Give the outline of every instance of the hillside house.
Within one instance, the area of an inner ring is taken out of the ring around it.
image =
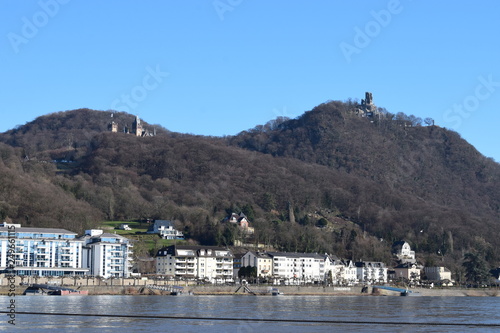
[[[128,224],[120,224],[120,225],[117,229],[121,230],[125,230],[128,231],[132,230],[129,226]]]
[[[411,250],[411,248],[408,242],[404,241],[398,241],[393,243],[392,250],[393,255],[395,255],[401,263],[416,263],[416,261],[415,252]]]
[[[173,221],[161,220],[155,220],[153,224],[148,228],[147,233],[155,234],[159,234],[163,239],[171,239],[169,240],[178,239],[184,239],[184,236],[182,232],[174,228],[174,223]]]
[[[240,214],[233,213],[225,218],[224,218],[223,222],[226,222],[235,224],[244,231],[249,234],[253,234],[254,232],[254,228],[250,226],[250,222],[248,220],[247,216],[242,212],[238,213]]]

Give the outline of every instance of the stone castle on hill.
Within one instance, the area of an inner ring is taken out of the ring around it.
[[[373,104],[373,97],[371,92],[366,92],[365,95],[365,99],[362,99],[359,108],[355,109],[354,112],[355,113],[362,117],[373,118],[381,115],[377,108],[375,104]]]
[[[139,117],[137,115],[130,129],[128,126],[124,126],[123,131],[124,133],[131,134],[141,137],[154,136],[156,136],[156,129],[154,128],[152,132],[144,127]],[[118,123],[111,121],[108,125],[108,130],[114,133],[118,133]]]

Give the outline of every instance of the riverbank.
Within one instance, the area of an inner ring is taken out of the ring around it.
[[[279,291],[285,295],[294,296],[359,296],[361,295],[372,296],[372,288],[368,288],[368,293],[361,293],[362,287],[337,287],[307,286],[279,286]],[[238,286],[193,285],[184,287],[184,292],[196,295],[270,295],[269,289],[276,286],[258,285],[249,285],[250,292],[246,291],[241,288],[236,292]],[[88,295],[169,295],[170,291],[161,290],[142,285],[134,286],[102,286],[80,286],[75,289],[88,291]],[[496,289],[467,289],[457,288],[439,289],[415,288],[411,291],[419,292],[422,296],[443,297],[459,296],[478,297],[491,297],[500,296],[500,290]],[[12,289],[7,286],[0,286],[0,295],[8,295]],[[27,287],[19,285],[15,286],[15,295],[21,295]],[[382,293],[387,296],[398,295],[397,293]]]

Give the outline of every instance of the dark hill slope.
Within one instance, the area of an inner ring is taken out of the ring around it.
[[[314,230],[301,241],[299,235],[304,235],[310,223],[308,216],[313,212],[331,212],[327,217],[340,216],[348,217],[366,231],[388,240],[409,238],[423,251],[445,251],[451,246],[443,243],[443,237],[453,237],[454,249],[467,249],[472,243],[470,235],[477,235],[495,243],[494,235],[498,235],[498,231],[489,220],[471,215],[466,211],[422,200],[411,195],[335,169],[290,158],[277,157],[226,146],[217,140],[191,136],[140,138],[126,135],[106,133],[95,138],[91,145],[91,152],[82,163],[78,174],[60,180],[69,191],[98,207],[111,218],[125,219],[135,217],[172,218],[178,220],[198,237],[202,239],[212,223],[220,220],[228,207],[250,205],[255,210],[257,235],[261,241],[277,245],[288,250],[341,251],[339,245],[340,229],[335,233]],[[292,208],[297,224],[282,229],[280,221],[290,221],[289,204]],[[108,200],[102,200],[99,194],[105,192]]]
[[[48,175],[54,175],[56,170],[54,164],[45,162],[29,161],[22,159],[20,151],[0,143],[0,221],[10,219],[25,226],[61,227],[76,231],[81,231],[95,226],[97,221],[101,220],[104,216],[97,208],[91,207],[85,200],[77,200],[74,196],[70,195],[59,186],[53,183]]]
[[[389,121],[373,123],[349,114],[344,103],[332,102],[321,106],[297,119],[257,130],[252,130],[228,139],[212,138],[171,133],[155,137],[139,138],[131,135],[105,132],[110,114],[89,110],[76,110],[42,117],[27,125],[0,135],[0,140],[19,148],[6,147],[12,154],[7,160],[16,165],[2,170],[7,178],[24,177],[27,183],[47,184],[46,188],[66,198],[57,199],[56,194],[43,204],[51,211],[60,206],[89,208],[89,216],[101,214],[109,219],[159,218],[178,220],[187,235],[206,244],[230,244],[236,237],[231,230],[222,228],[219,223],[228,210],[244,209],[253,213],[257,240],[290,251],[325,251],[358,258],[385,258],[392,240],[406,239],[419,251],[461,257],[463,251],[480,246],[494,250],[500,243],[498,220],[498,164],[483,157],[455,133],[436,127],[402,128]],[[10,207],[19,206],[7,193],[18,193],[19,200],[24,194],[20,183],[14,183],[4,190],[4,203]],[[23,222],[25,208],[4,210],[4,214],[19,222]],[[63,155],[72,156],[74,162],[54,164],[43,160]],[[329,228],[319,229],[314,226],[320,216],[328,220]],[[42,213],[35,212],[30,219],[43,225]],[[26,148],[38,159],[24,160]],[[371,243],[369,234],[382,238],[384,242]],[[78,144],[66,145],[68,137],[78,138]],[[66,220],[53,218],[62,228]],[[33,193],[36,198],[45,195],[35,189]],[[490,251],[490,260],[495,256],[495,251]]]
[[[237,136],[230,139],[230,143],[243,148],[277,156],[296,158],[306,162],[320,164],[359,178],[373,180],[383,188],[402,192],[419,199],[457,210],[465,209],[477,216],[485,217],[490,220],[500,220],[500,192],[498,188],[500,184],[500,165],[482,155],[455,132],[434,126],[401,127],[398,122],[384,118],[371,122],[348,111],[348,106],[340,102],[331,102],[320,105],[297,119],[284,122],[272,129],[260,130],[256,129],[241,133]]]

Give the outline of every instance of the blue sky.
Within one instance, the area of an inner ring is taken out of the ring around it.
[[[150,123],[160,124],[171,131],[207,135],[232,135],[280,116],[296,117],[327,100],[362,99],[365,91],[372,91],[375,105],[387,108],[392,113],[403,112],[424,118],[432,117],[437,125],[454,129],[486,156],[500,162],[499,133],[495,119],[500,103],[500,55],[498,1],[391,1],[206,0],[117,1],[46,0],[30,1],[2,0],[0,4],[0,90],[0,133],[45,114],[85,107],[100,110],[116,109],[138,115]]]

